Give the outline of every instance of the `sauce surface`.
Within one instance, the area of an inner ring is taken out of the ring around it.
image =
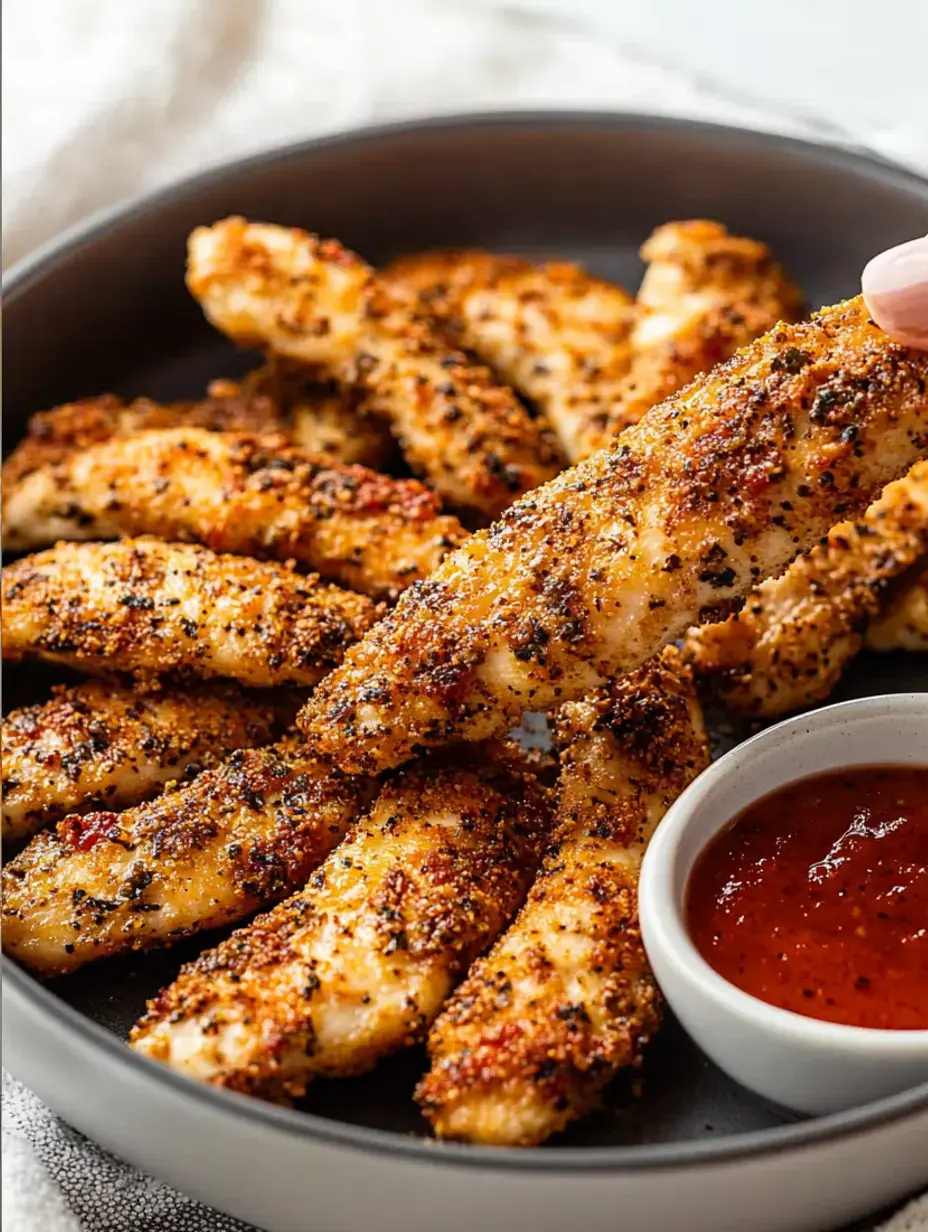
[[[696,863],[688,884],[686,909],[690,936],[707,962],[734,985],[768,1003],[807,1016],[856,1026],[885,1029],[928,1029],[928,767],[876,766],[848,768],[797,781],[755,802],[710,842]]]

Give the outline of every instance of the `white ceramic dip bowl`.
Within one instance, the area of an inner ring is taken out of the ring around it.
[[[841,768],[874,765],[928,765],[928,692],[871,697],[826,707],[772,726],[720,758],[679,797],[659,826],[644,858],[639,889],[641,929],[652,967],[666,999],[689,1034],[718,1066],[746,1087],[783,1106],[813,1114],[837,1111],[904,1090],[928,1079],[928,1030],[880,1030],[835,1024],[774,1007],[735,987],[705,961],[689,936],[685,918],[685,892],[695,862],[710,840],[752,803],[791,782]]]

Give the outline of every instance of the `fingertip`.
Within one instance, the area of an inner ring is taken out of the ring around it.
[[[873,319],[885,332],[898,341],[910,346],[928,350],[928,236],[889,249],[873,258],[866,266],[862,275],[862,288],[864,300]]]

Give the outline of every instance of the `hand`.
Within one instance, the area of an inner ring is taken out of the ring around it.
[[[869,311],[874,320],[885,332],[898,341],[910,346],[928,350],[928,235],[889,249],[875,257],[866,265],[862,277],[863,296]]]

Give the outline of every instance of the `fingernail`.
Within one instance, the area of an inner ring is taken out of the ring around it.
[[[863,270],[862,287],[865,302],[875,322],[892,337],[911,346],[928,348],[928,236],[899,245],[873,258]]]

